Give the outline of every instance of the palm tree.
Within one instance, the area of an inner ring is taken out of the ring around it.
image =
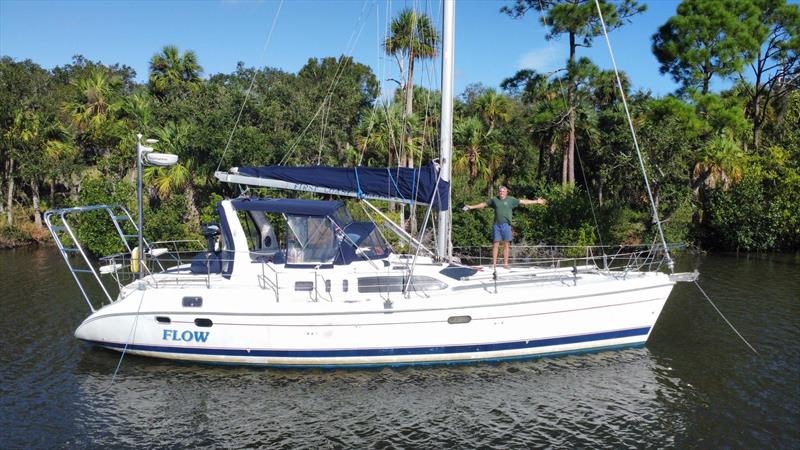
[[[458,172],[467,171],[471,182],[480,175],[486,176],[485,171],[486,167],[481,155],[485,138],[483,125],[477,117],[471,116],[456,123],[454,129],[454,136],[455,146],[459,153],[464,152],[455,160],[454,169]]]
[[[739,144],[725,134],[713,138],[705,148],[705,153],[700,160],[694,164],[692,176],[692,184],[695,195],[697,196],[701,187],[715,188],[719,186],[726,190],[734,183],[741,180],[746,157]]]
[[[406,80],[404,88],[405,96],[405,103],[404,118],[410,117],[413,112],[413,81],[415,61],[419,59],[426,59],[433,58],[436,54],[436,47],[439,41],[439,36],[432,24],[431,19],[425,14],[419,15],[411,9],[404,9],[391,23],[391,35],[384,41],[384,48],[387,54],[396,57],[401,73],[407,72]],[[399,163],[408,167],[414,167],[413,155],[402,155]]]
[[[506,123],[511,119],[511,102],[506,96],[499,94],[493,90],[489,90],[475,100],[475,107],[480,115],[489,126],[486,136],[487,137],[491,134],[495,126],[498,121]]]
[[[48,132],[46,119],[37,112],[31,111],[18,111],[15,116],[11,127],[6,133],[6,138],[13,143],[16,151],[12,153],[10,163],[13,171],[14,155],[18,161],[18,170],[20,177],[28,181],[31,191],[31,197],[33,209],[34,222],[37,228],[42,228],[40,204],[39,182],[45,171],[43,167],[48,161],[43,152],[44,142]],[[13,199],[14,181],[12,176],[8,192],[7,217],[9,227],[13,224],[12,203]]]
[[[80,131],[88,131],[95,135],[101,132],[107,122],[120,107],[121,103],[114,99],[114,91],[121,83],[121,79],[117,75],[112,75],[100,68],[94,68],[89,73],[87,77],[78,79],[71,83],[77,88],[78,94],[77,99],[64,104],[63,109]]]
[[[147,135],[150,129],[152,118],[152,110],[151,97],[144,92],[139,91],[125,97],[123,102],[122,109],[124,113],[130,120],[133,129],[137,130],[138,132]]]
[[[394,103],[390,105],[375,108],[368,118],[360,126],[358,141],[358,146],[360,150],[360,159],[368,161],[374,157],[381,157],[386,159],[387,164],[390,168],[397,159],[402,146],[400,140],[404,131],[401,105]]]
[[[195,176],[196,163],[188,156],[189,136],[189,126],[183,122],[179,123],[169,122],[165,126],[156,129],[155,133],[159,140],[158,146],[160,150],[179,155],[180,159],[178,163],[167,168],[159,167],[148,167],[145,171],[145,179],[155,184],[157,195],[161,198],[165,198],[180,190],[184,191],[187,210],[186,219],[195,229],[199,229],[199,213],[195,204],[196,187],[201,178]]]
[[[163,99],[173,89],[187,87],[195,90],[203,69],[199,64],[195,52],[187,49],[182,55],[177,46],[168,45],[162,48],[162,52],[153,56],[150,61],[150,70],[149,83],[154,94],[159,98]]]

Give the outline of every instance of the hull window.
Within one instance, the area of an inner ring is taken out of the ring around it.
[[[312,291],[314,286],[314,283],[310,281],[299,281],[295,282],[295,291],[308,292]]]
[[[161,324],[169,324],[171,323],[171,319],[168,317],[161,316],[157,316],[156,319],[157,322]]]
[[[198,318],[194,321],[196,326],[201,327],[209,327],[213,326],[213,324],[212,320],[205,318]]]
[[[358,279],[358,293],[373,293],[402,292],[408,280],[406,276],[374,276],[372,277],[362,277]],[[426,276],[413,276],[412,281],[409,285],[409,291],[439,290],[448,288],[446,284],[434,278]]]
[[[452,316],[448,318],[448,323],[451,324],[462,324],[469,323],[471,320],[471,316],[465,316]]]

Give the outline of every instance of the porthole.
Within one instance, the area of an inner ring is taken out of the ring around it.
[[[161,316],[156,316],[156,321],[161,324],[169,324],[171,323],[171,319],[169,317]]]
[[[471,320],[471,316],[465,315],[463,316],[452,316],[448,318],[448,323],[451,324],[462,324],[469,323]]]
[[[210,319],[204,318],[198,318],[194,321],[196,326],[201,327],[210,327],[214,324],[213,323]]]

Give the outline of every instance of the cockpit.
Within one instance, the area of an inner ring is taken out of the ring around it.
[[[233,256],[244,250],[245,243],[251,262],[270,262],[276,264],[284,264],[288,268],[294,267],[346,265],[356,261],[382,259],[387,258],[391,252],[389,246],[374,223],[354,221],[343,202],[312,200],[240,198],[221,202],[218,208],[221,224],[221,236],[218,254],[222,262],[220,271],[230,274],[234,262],[241,261]]]

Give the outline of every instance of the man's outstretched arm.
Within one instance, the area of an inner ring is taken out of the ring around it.
[[[486,202],[481,202],[481,203],[473,205],[466,205],[462,207],[462,211],[466,211],[474,209],[480,209],[484,208],[488,206]]]
[[[521,205],[533,205],[535,204],[544,205],[548,204],[546,200],[542,198],[538,198],[534,200],[525,199],[521,199],[519,200]]]

